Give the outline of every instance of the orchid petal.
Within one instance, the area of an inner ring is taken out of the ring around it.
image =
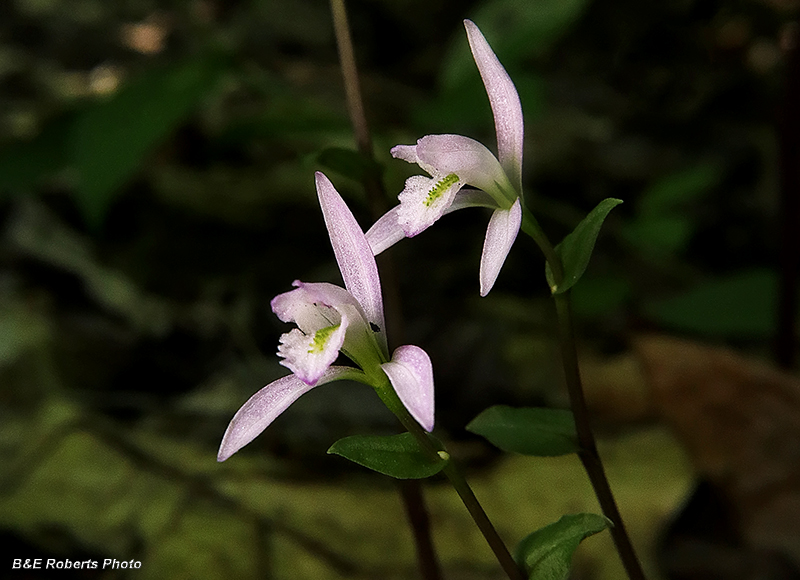
[[[282,322],[295,322],[301,330],[306,333],[313,332],[323,327],[338,323],[338,315],[332,311],[340,311],[346,307],[352,307],[357,311],[360,318],[366,319],[366,314],[356,299],[344,289],[336,285],[328,283],[306,283],[296,280],[292,284],[296,289],[276,296],[271,302],[272,310]]]
[[[397,214],[397,221],[407,237],[413,237],[425,230],[441,217],[452,202],[456,194],[463,184],[456,175],[452,173],[439,179],[435,177],[431,178],[419,175],[409,177],[406,181],[404,190],[397,196],[400,201],[400,208]]]
[[[498,206],[497,202],[489,195],[483,191],[472,189],[462,189],[456,195],[451,205],[445,210],[444,214],[448,214],[454,211],[470,207],[483,207],[492,209],[496,209]]]
[[[494,285],[501,268],[515,240],[521,226],[522,212],[520,200],[518,198],[509,210],[499,209],[495,210],[490,220],[486,233],[480,266],[480,296],[486,296]]]
[[[374,255],[378,255],[405,237],[405,233],[400,225],[398,221],[398,214],[400,207],[399,205],[394,207],[381,216],[365,234]]]
[[[432,431],[434,426],[434,385],[432,364],[428,355],[423,349],[412,345],[405,345],[397,348],[394,352],[391,361],[380,365],[389,378],[400,400],[415,420],[428,432]]]
[[[330,367],[323,374],[315,385],[309,385],[294,375],[289,375],[272,382],[255,393],[237,412],[229,424],[222,440],[218,453],[217,461],[224,461],[250,442],[265,429],[299,397],[313,388],[332,381],[349,378],[359,380],[360,372],[349,367]]]
[[[403,160],[409,163],[416,164],[430,175],[434,175],[438,173],[437,169],[433,166],[421,160],[417,154],[417,145],[397,145],[389,151],[394,158]]]
[[[471,20],[465,20],[464,23],[472,53],[483,80],[494,116],[497,138],[500,163],[507,173],[517,192],[521,192],[521,172],[523,149],[523,115],[518,93],[513,82],[477,26]]]
[[[481,143],[465,136],[447,134],[443,135],[429,135],[422,138],[417,143],[416,152],[423,168],[427,165],[433,167],[441,175],[455,174],[463,182],[485,191],[491,195],[505,196],[504,191],[512,189],[504,171],[494,155]]]
[[[311,385],[326,367],[334,362],[340,350],[360,366],[379,364],[388,358],[377,342],[375,329],[370,324],[362,307],[352,295],[341,287],[327,283],[306,283],[294,281],[296,289],[276,296],[271,303],[273,311],[283,322],[295,322],[299,329],[282,335],[278,354],[287,360],[280,362]]]
[[[324,283],[304,283],[296,279],[292,285],[297,289],[277,295],[270,303],[273,311],[282,322],[294,322],[304,334],[311,334],[320,329],[340,322],[341,316],[337,309],[344,304],[349,304],[357,306],[356,300],[343,289],[332,284]]]
[[[381,216],[365,234],[374,255],[378,255],[404,238],[406,235],[397,217],[401,209],[401,204],[394,207]],[[471,189],[461,189],[455,195],[450,205],[444,209],[442,216],[460,209],[471,207],[483,207],[494,209],[498,207],[497,202],[490,196],[481,190]]]
[[[387,351],[384,327],[384,315],[380,282],[374,256],[366,237],[347,206],[328,178],[320,172],[316,172],[316,183],[318,196],[336,259],[348,292],[359,302],[367,316],[367,320],[377,327],[376,333],[383,350]]]
[[[304,382],[314,386],[326,370],[335,362],[343,345],[348,324],[347,318],[343,315],[340,323],[321,328],[313,333],[307,334],[298,329],[293,329],[280,337],[280,343],[278,349],[278,356],[284,358],[279,363],[288,368]]]

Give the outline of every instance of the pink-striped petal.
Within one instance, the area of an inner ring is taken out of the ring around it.
[[[492,288],[520,229],[522,217],[521,200],[517,199],[510,209],[496,209],[493,213],[488,226],[481,258],[479,275],[480,279],[480,296],[486,296]]]
[[[486,89],[494,117],[496,130],[500,163],[508,175],[511,182],[518,193],[522,191],[521,184],[521,173],[524,129],[522,109],[518,93],[510,77],[500,62],[477,26],[471,20],[465,20],[464,23],[472,53]]]
[[[434,426],[434,385],[432,364],[426,352],[417,346],[408,345],[399,347],[394,351],[391,361],[380,365],[389,378],[398,396],[413,418],[428,432],[432,431]]]
[[[377,267],[371,247],[360,227],[344,201],[326,176],[320,172],[316,172],[316,186],[320,203],[335,255],[347,290],[361,305],[369,322],[376,326],[375,331],[382,349],[387,352],[381,287]]]
[[[250,442],[265,429],[299,397],[313,388],[332,381],[346,378],[360,380],[361,373],[355,369],[344,367],[330,367],[323,374],[314,386],[309,385],[296,376],[290,375],[276,380],[256,392],[237,412],[229,424],[222,440],[218,453],[218,461],[224,461]]]

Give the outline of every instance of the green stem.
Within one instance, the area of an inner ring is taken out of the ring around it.
[[[563,279],[563,265],[553,246],[547,237],[536,219],[530,211],[523,204],[523,215],[521,227],[522,231],[529,235],[539,247],[543,253],[547,262],[549,263],[555,279],[558,285]]]
[[[630,580],[645,580],[644,572],[634,550],[609,484],[597,447],[591,425],[581,380],[570,300],[570,291],[554,295],[558,322],[558,336],[571,408],[574,416],[579,447],[579,457],[589,478],[603,513],[614,524],[610,531],[621,560]],[[562,282],[564,274],[563,265],[554,248],[532,215],[524,208],[523,219],[523,231],[532,237],[542,250],[550,266],[557,287]]]
[[[634,550],[606,476],[603,464],[598,452],[594,435],[592,431],[582,385],[578,363],[576,344],[572,321],[569,291],[554,296],[558,318],[559,338],[568,391],[575,422],[580,451],[579,456],[592,485],[604,515],[610,519],[614,525],[610,531],[620,557],[628,576],[631,580],[645,580],[644,572]]]
[[[392,389],[387,380],[384,385],[375,388],[384,403],[395,415],[406,429],[417,439],[423,450],[433,458],[447,460],[443,472],[460,497],[472,518],[494,553],[498,561],[510,580],[526,580],[521,568],[516,563],[488,517],[468,483],[459,470],[451,456],[445,451],[440,451],[426,431],[413,418]]]

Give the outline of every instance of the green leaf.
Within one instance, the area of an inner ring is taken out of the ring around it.
[[[95,226],[101,222],[109,205],[120,188],[134,173],[148,154],[186,119],[215,85],[220,73],[224,70],[222,58],[210,56],[150,72],[125,86],[112,97],[88,107],[77,116],[72,137],[73,162],[79,174],[78,201],[88,223]]]
[[[358,464],[388,476],[400,479],[418,479],[430,477],[443,469],[449,458],[446,453],[440,450],[438,458],[433,458],[421,448],[415,437],[409,433],[390,436],[351,436],[338,440],[328,449],[328,453],[339,455]]]
[[[638,216],[636,220],[626,225],[622,230],[622,234],[630,244],[641,252],[658,257],[678,252],[684,249],[695,229],[695,225],[686,213],[679,214],[670,212],[658,215],[645,214]]]
[[[568,577],[570,564],[574,553],[582,540],[612,526],[612,522],[603,516],[587,513],[564,515],[559,520],[532,533],[522,540],[517,548],[517,560],[526,570],[531,580],[564,580]]]
[[[613,208],[622,203],[622,199],[608,198],[598,204],[555,249],[562,261],[564,269],[564,278],[560,285],[556,284],[549,264],[546,265],[546,278],[553,294],[560,294],[574,286],[583,274],[589,262],[600,229],[608,214]]]
[[[708,163],[702,163],[697,165],[671,173],[657,180],[644,191],[636,203],[636,215],[634,219],[623,226],[621,233],[630,244],[646,257],[656,259],[682,251],[687,245],[697,226],[691,212],[686,211],[687,204],[701,197],[719,183],[721,172],[719,166]]]
[[[708,336],[734,338],[767,338],[773,334],[776,322],[777,306],[776,300],[778,283],[775,272],[764,269],[751,269],[704,282],[678,296],[652,302],[645,307],[645,312],[652,318],[665,326],[679,330],[693,332]]]
[[[541,408],[514,408],[502,405],[498,405],[485,410],[466,426],[466,430],[481,435],[502,450],[526,455],[550,457],[577,452],[578,446],[573,415],[570,411],[565,410]]]
[[[703,163],[698,165],[672,173],[658,180],[644,191],[637,202],[638,213],[642,215],[656,215],[673,212],[686,203],[698,198],[718,184],[721,178],[721,170],[716,164]]]
[[[74,118],[71,113],[66,113],[48,122],[37,136],[29,141],[17,141],[4,148],[0,153],[0,192],[22,193],[29,192],[39,184],[67,166],[68,162],[68,145],[67,140]]]
[[[362,181],[369,178],[376,178],[381,176],[383,168],[380,164],[356,151],[343,148],[333,147],[329,147],[320,152],[317,158],[318,163],[344,176],[358,181]]]
[[[539,0],[527,2],[516,0],[491,0],[482,4],[470,17],[480,28],[505,68],[510,71],[512,78],[517,78],[513,70],[531,68],[527,64],[532,56],[537,56],[547,51],[577,20],[589,4],[589,0]],[[453,90],[476,70],[462,27],[456,32],[458,39],[447,55],[443,72],[443,88]]]
[[[586,276],[581,280],[581,284],[572,288],[572,307],[576,316],[584,318],[596,318],[606,316],[613,313],[631,299],[632,291],[629,282],[621,276],[607,275],[600,276]]]

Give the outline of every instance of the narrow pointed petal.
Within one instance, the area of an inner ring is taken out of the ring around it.
[[[518,198],[509,210],[499,209],[495,210],[490,220],[487,230],[480,265],[480,296],[486,296],[494,285],[501,268],[517,236],[521,225],[522,215],[520,200]]]
[[[416,152],[421,162],[434,168],[437,176],[456,175],[460,181],[485,191],[500,202],[504,199],[510,199],[517,196],[516,190],[512,187],[505,172],[496,158],[484,145],[473,139],[459,135],[430,135],[419,139]]]
[[[339,379],[356,378],[360,371],[345,367],[330,367],[314,386],[307,384],[294,375],[289,375],[272,382],[255,393],[237,412],[229,424],[221,443],[218,453],[218,461],[224,461],[254,439],[297,399],[302,395],[317,386]]]
[[[392,208],[377,220],[365,235],[375,257],[405,237],[405,234],[398,221],[398,214],[400,207],[399,205]]]
[[[518,93],[510,77],[500,62],[477,26],[471,20],[465,20],[464,23],[472,53],[483,80],[494,116],[498,145],[499,159],[517,192],[521,192],[521,172],[523,149],[523,115]]]
[[[398,396],[413,418],[428,432],[432,431],[434,426],[434,385],[432,364],[426,352],[417,346],[407,345],[397,348],[394,352],[391,361],[381,365],[384,371],[389,378]]]
[[[380,282],[376,263],[369,242],[347,206],[328,178],[320,172],[316,172],[316,183],[318,196],[335,255],[347,290],[361,305],[367,316],[367,320],[377,326],[380,345],[386,350],[386,341],[384,325],[384,315]]]

